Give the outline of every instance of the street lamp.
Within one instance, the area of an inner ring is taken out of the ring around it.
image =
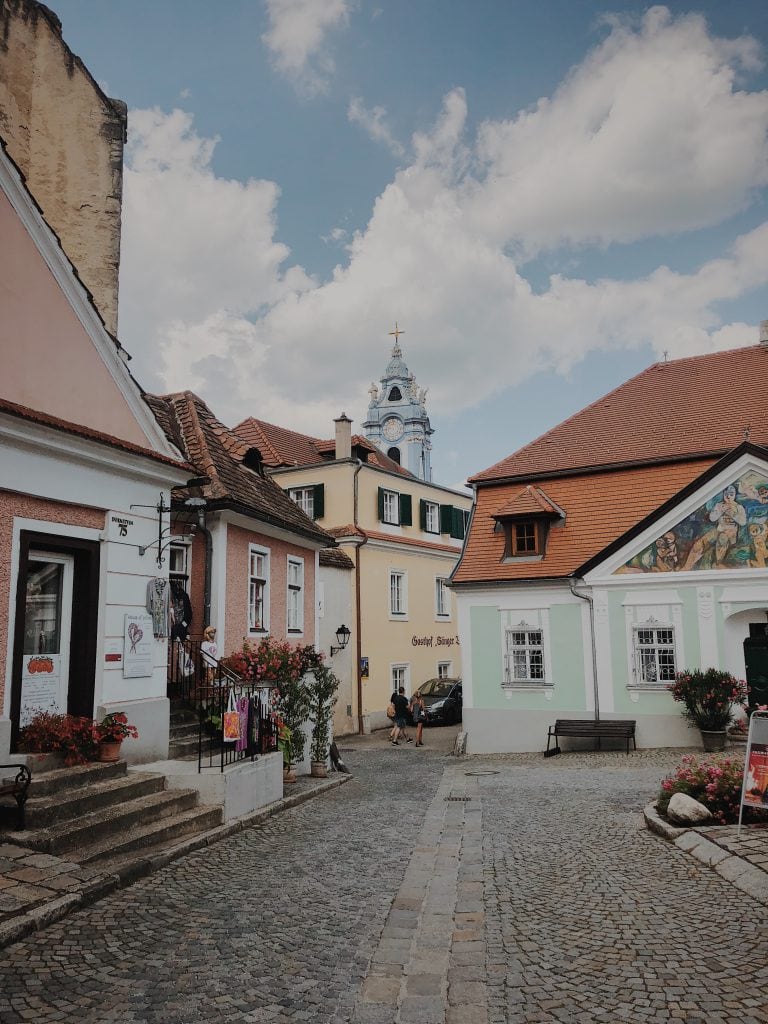
[[[338,642],[338,646],[330,645],[330,656],[333,657],[335,653],[344,650],[347,646],[350,638],[351,632],[346,625],[342,624],[336,631],[336,637]]]

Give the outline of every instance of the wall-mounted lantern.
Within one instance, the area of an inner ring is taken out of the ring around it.
[[[345,649],[348,645],[351,634],[351,632],[346,625],[342,624],[336,631],[336,637],[338,642],[338,646],[331,645],[330,650],[330,656],[332,657],[337,653]]]

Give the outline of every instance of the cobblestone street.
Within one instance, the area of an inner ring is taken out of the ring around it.
[[[351,783],[180,861],[2,952],[0,1022],[221,1022],[406,1022],[458,1024],[570,1021],[667,1021],[746,1024],[768,1021],[764,995],[768,974],[768,914],[765,908],[677,849],[643,830],[641,811],[676,755],[651,753],[564,755],[546,762],[538,755],[459,762],[434,749],[393,748],[379,735],[342,753],[355,775]]]

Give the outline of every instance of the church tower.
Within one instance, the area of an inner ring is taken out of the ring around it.
[[[369,388],[370,400],[366,419],[362,425],[366,437],[383,452],[418,478],[427,481],[432,479],[430,460],[432,430],[425,408],[427,389],[418,389],[414,376],[403,361],[399,338],[403,333],[395,323],[395,331],[389,332],[395,339],[391,358],[381,379],[381,392],[373,382]]]

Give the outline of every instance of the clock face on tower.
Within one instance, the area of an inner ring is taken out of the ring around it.
[[[382,430],[386,439],[390,441],[396,441],[403,435],[403,426],[401,421],[395,417],[388,417],[383,423]]]

